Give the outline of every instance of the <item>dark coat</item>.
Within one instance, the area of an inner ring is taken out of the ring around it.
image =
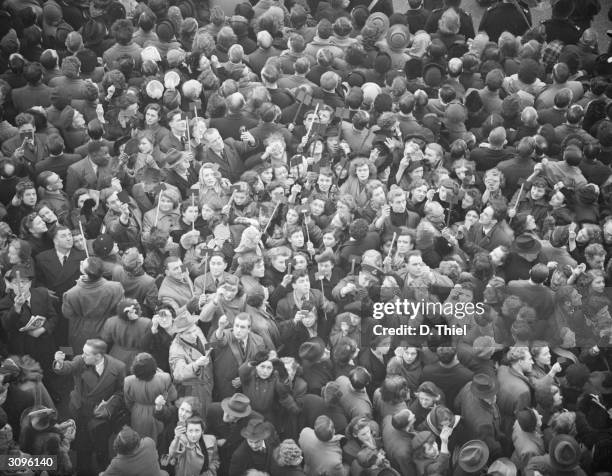
[[[501,430],[501,419],[499,410],[496,404],[491,405],[476,396],[471,390],[471,382],[462,389],[455,401],[455,406],[460,412],[465,423],[467,439],[478,439],[484,441],[488,446],[490,453],[490,462],[498,458],[496,457],[502,456],[502,442],[507,440]]]
[[[222,177],[234,182],[239,180],[240,176],[245,170],[244,162],[243,158],[253,150],[245,143],[230,138],[225,140],[225,148],[221,157],[209,149],[203,150],[198,157],[198,161],[205,163],[210,163],[217,164]]]
[[[231,329],[225,329],[222,338],[218,339],[215,332],[212,336],[211,341],[217,342],[213,358],[214,382],[215,396],[214,400],[219,401],[234,394],[236,390],[232,385],[231,381],[238,376],[238,369],[243,363],[253,360],[254,356],[260,351],[265,349],[264,341],[261,337],[251,332],[248,337],[245,354],[243,355]]]
[[[222,137],[227,138],[232,138],[236,140],[240,140],[240,131],[241,127],[245,127],[248,130],[257,126],[258,122],[254,119],[249,117],[242,113],[231,114],[231,113],[226,116],[221,118],[212,118],[210,121],[210,127],[217,129]]]
[[[55,248],[41,252],[35,257],[35,263],[36,277],[35,282],[40,286],[44,286],[55,292],[61,301],[64,293],[73,287],[80,276],[80,263],[86,256],[84,252],[73,248],[70,252],[66,264],[62,266],[57,255]]]
[[[34,167],[34,172],[37,176],[42,172],[46,170],[57,173],[63,181],[66,181],[66,175],[68,175],[68,167],[82,159],[81,155],[75,154],[61,154],[54,157],[49,157],[37,163]]]
[[[46,288],[31,288],[30,306],[24,305],[18,314],[14,307],[14,295],[10,291],[0,302],[0,319],[7,335],[8,350],[11,354],[20,355],[28,354],[41,364],[45,371],[49,371],[52,363],[52,356],[55,349],[53,334],[58,322],[58,317],[57,313]],[[44,325],[45,332],[36,339],[25,332],[20,332],[19,328],[25,326],[31,317],[36,315],[45,316],[47,319]]]
[[[118,455],[113,458],[107,469],[100,475],[105,476],[142,476],[146,475],[157,476],[162,476],[168,473],[161,471],[158,460],[158,454],[155,447],[155,443],[150,437],[143,437],[137,449],[128,455]]]
[[[54,368],[55,372],[61,375],[72,375],[74,380],[74,388],[71,393],[69,407],[73,416],[93,416],[94,409],[103,399],[108,403],[108,408],[111,415],[123,404],[123,382],[126,374],[125,363],[107,355],[104,356],[105,362],[104,369],[101,376],[98,376],[94,369],[88,367],[83,359],[82,355],[78,355],[71,361],[65,361],[60,369]]]

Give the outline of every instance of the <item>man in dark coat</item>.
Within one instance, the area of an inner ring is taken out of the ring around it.
[[[12,102],[18,112],[26,112],[30,107],[38,106],[47,107],[51,105],[50,98],[51,92],[51,88],[41,82],[43,74],[43,67],[37,62],[28,64],[24,67],[23,74],[27,82],[26,86],[16,89],[12,91]]]
[[[469,439],[478,439],[483,441],[488,445],[491,462],[502,455],[502,444],[507,440],[501,431],[500,413],[496,403],[496,382],[494,377],[484,374],[476,374],[471,381],[461,391],[455,400],[454,405],[460,412],[462,418],[466,423],[466,429]]]
[[[55,226],[52,233],[54,248],[40,253],[35,258],[36,281],[37,286],[43,286],[54,293],[59,301],[59,308],[61,309],[63,294],[74,286],[80,275],[80,263],[87,257],[84,252],[73,247],[73,237],[71,231],[65,226]],[[66,320],[60,317],[56,334],[56,344],[67,344],[68,328]]]
[[[248,397],[241,393],[236,393],[230,397],[224,399],[219,403],[213,403],[208,407],[206,416],[207,430],[210,433],[216,435],[218,439],[225,439],[224,445],[219,448],[219,454],[221,462],[221,466],[218,475],[226,475],[229,468],[225,464],[230,461],[232,455],[240,445],[243,440],[241,432],[248,424],[251,419],[262,420],[263,416],[257,412],[253,411]]]
[[[243,126],[246,131],[257,126],[258,122],[254,119],[245,115],[243,111],[246,103],[244,97],[239,91],[230,95],[226,100],[228,107],[228,111],[226,116],[221,118],[211,118],[210,123],[210,128],[216,128],[222,137],[240,140],[241,133],[240,131]]]
[[[80,270],[83,275],[77,282],[75,286],[65,293],[62,306],[62,313],[69,322],[68,342],[76,350],[81,348],[86,340],[99,336],[106,319],[115,314],[117,305],[125,295],[120,283],[109,281],[102,277],[104,269],[102,261],[96,257],[91,257],[81,262]]]
[[[58,174],[64,183],[66,180],[68,168],[73,164],[81,160],[81,156],[77,154],[70,154],[64,153],[65,145],[62,137],[58,134],[51,134],[47,140],[47,144],[49,155],[48,157],[35,164],[35,175],[37,176],[44,171],[50,171]]]
[[[32,282],[34,275],[30,266],[17,265],[8,272],[5,277],[9,285],[9,290],[5,296],[0,302],[0,319],[7,337],[8,352],[12,355],[23,355],[28,354],[41,364],[45,377],[45,382],[48,386],[52,362],[51,355],[55,348],[54,333],[58,323],[58,316],[47,289],[43,287],[32,287]],[[26,327],[33,316],[42,316],[46,319],[41,326],[27,326],[31,329],[20,331]]]
[[[112,178],[116,177],[120,179],[124,176],[120,171],[120,164],[117,158],[110,157],[108,147],[101,142],[93,141],[88,144],[88,153],[87,157],[71,165],[68,169],[67,174],[65,191],[71,197],[78,188],[85,188],[99,190],[110,186]]]
[[[61,351],[56,352],[53,367],[55,372],[61,375],[72,375],[74,379],[74,387],[70,397],[69,410],[76,422],[76,436],[75,443],[77,454],[77,473],[84,476],[95,475],[108,465],[108,440],[113,429],[113,423],[123,405],[123,384],[126,372],[124,363],[106,354],[107,348],[106,343],[99,339],[88,339],[82,349],[84,353],[75,357],[73,361],[65,361],[66,355]],[[98,467],[96,472],[92,459],[95,452]]]
[[[223,177],[233,182],[239,180],[240,176],[245,170],[244,163],[244,159],[249,155],[255,152],[254,148],[255,144],[253,140],[251,143],[239,141],[229,138],[224,141],[218,130],[211,128],[206,130],[203,136],[204,148],[202,155],[198,160],[203,163],[213,163],[219,165],[219,171]]]
[[[387,457],[393,468],[401,474],[405,476],[414,476],[418,474],[413,460],[412,447],[412,440],[415,435],[413,431],[415,416],[411,410],[403,409],[394,414],[384,418],[382,426],[382,437]]]
[[[527,30],[531,28],[532,23],[531,14],[528,8],[522,5],[516,0],[504,0],[486,9],[479,27],[479,31],[484,31],[488,34],[491,41],[497,42],[502,32],[507,31],[517,36],[524,34]]]
[[[213,357],[215,401],[231,396],[240,386],[240,380],[238,376],[238,368],[244,363],[252,360],[259,351],[266,350],[263,339],[251,331],[251,316],[246,313],[240,313],[235,317],[232,329],[226,329],[229,323],[227,316],[223,315],[219,318],[217,330],[213,334],[211,339],[215,347]]]
[[[274,428],[271,423],[260,419],[251,418],[245,427],[241,430],[241,434],[244,439],[233,454],[231,460],[229,471],[229,476],[240,476],[246,473],[250,469],[254,469],[265,472],[269,472],[272,465],[272,457],[274,446]]]

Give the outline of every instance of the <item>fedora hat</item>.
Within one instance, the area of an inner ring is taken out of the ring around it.
[[[264,440],[270,437],[271,433],[270,425],[260,419],[250,419],[246,427],[242,429],[240,433],[242,437],[246,439],[253,440]]]
[[[471,383],[471,392],[479,398],[490,398],[496,395],[496,387],[495,380],[487,374],[480,373],[475,375],[474,376]]]
[[[571,436],[562,434],[554,437],[551,442],[549,447],[550,463],[556,474],[560,474],[564,472],[571,472],[579,468],[580,448],[575,439]]]
[[[528,233],[523,233],[516,238],[512,245],[511,251],[515,252],[519,254],[536,255],[540,252],[542,247],[540,242],[532,235]]]
[[[487,462],[489,457],[489,450],[486,444],[480,440],[471,440],[463,445],[457,454],[457,465],[464,471],[470,473],[474,473],[483,469]]]
[[[247,416],[251,414],[252,410],[250,403],[250,399],[245,395],[241,393],[236,393],[230,397],[223,399],[221,403],[222,408],[224,412],[234,417],[238,418],[242,418]]]
[[[175,334],[177,334],[192,328],[196,324],[198,320],[198,316],[192,314],[188,311],[186,306],[180,309],[176,317],[172,323],[172,329]]]

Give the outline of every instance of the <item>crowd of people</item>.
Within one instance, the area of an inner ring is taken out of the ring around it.
[[[292,476],[610,475],[612,468],[612,292],[612,49],[603,52],[601,35],[590,25],[603,6],[596,0],[552,0],[552,18],[534,23],[529,4],[519,0],[480,1],[483,17],[477,25],[457,0],[408,0],[399,14],[391,0],[263,0],[219,6],[196,0],[3,0],[0,11],[0,436],[1,474],[161,476]],[[28,456],[53,455],[54,468],[32,467]]]

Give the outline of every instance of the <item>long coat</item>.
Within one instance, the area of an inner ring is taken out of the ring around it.
[[[214,350],[213,357],[215,400],[218,401],[235,394],[236,390],[232,385],[231,381],[238,376],[238,370],[241,365],[253,359],[257,352],[266,349],[263,339],[259,336],[251,332],[248,336],[244,355],[231,329],[225,329],[221,339],[217,339],[216,332],[212,335],[211,341],[216,342],[218,347]]]
[[[58,322],[58,316],[52,303],[46,288],[31,288],[30,306],[24,305],[18,314],[14,307],[14,298],[11,293],[0,300],[0,318],[7,336],[8,349],[11,354],[20,355],[28,354],[40,363],[45,372],[49,371],[52,363],[52,355],[55,349],[53,334]],[[43,326],[45,332],[37,338],[31,336],[25,332],[20,332],[19,328],[24,327],[33,315],[39,315],[48,318]]]
[[[103,400],[107,401],[110,414],[114,414],[116,408],[120,408],[123,404],[123,388],[125,376],[125,365],[120,361],[108,355],[104,355],[104,369],[101,376],[97,375],[94,369],[88,367],[83,359],[82,355],[78,355],[71,361],[64,361],[62,368],[54,368],[55,372],[61,375],[72,375],[74,380],[74,388],[70,395],[69,410],[73,416],[93,417],[94,408]]]
[[[163,428],[162,422],[154,418],[155,404],[155,400],[158,395],[163,395],[167,401],[174,401],[177,397],[177,392],[168,373],[158,370],[150,381],[139,380],[136,376],[132,375],[125,378],[124,385],[124,396],[126,407],[130,411],[131,421],[130,426],[143,437],[147,436],[156,441]]]
[[[195,367],[191,364],[205,354],[204,348],[196,344],[190,345],[178,333],[175,337],[170,347],[169,354],[169,362],[173,377],[176,384],[179,397],[188,396],[193,396],[198,397],[201,404],[199,411],[199,415],[205,415],[207,407],[212,403],[213,381],[213,373],[212,364],[202,367]],[[198,337],[202,346],[207,342],[202,332],[198,329],[199,333]]]
[[[77,352],[81,350],[87,339],[99,337],[105,322],[107,318],[115,314],[118,303],[125,296],[120,283],[109,281],[103,278],[93,282],[84,280],[80,278],[74,287],[65,293],[62,308],[62,313],[69,322],[69,331],[68,340],[73,349]]]
[[[141,317],[133,321],[129,321],[116,316],[111,316],[104,324],[99,337],[107,343],[109,350],[108,354],[125,363],[128,373],[132,363],[136,355],[141,352],[148,352],[151,344],[152,337],[151,332],[151,320],[145,317]]]

